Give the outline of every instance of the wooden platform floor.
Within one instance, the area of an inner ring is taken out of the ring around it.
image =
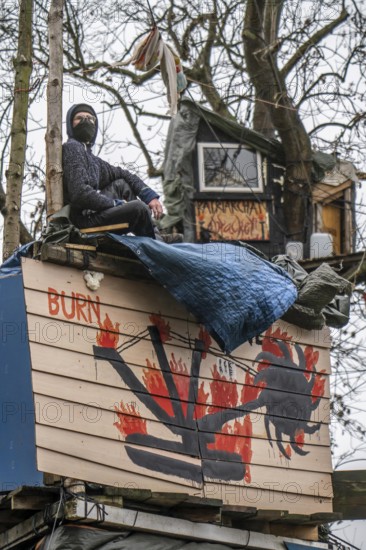
[[[101,505],[133,510],[196,522],[212,524],[280,536],[288,536],[310,540],[317,540],[318,533],[317,526],[341,519],[341,513],[323,513],[304,515],[291,515],[285,510],[259,510],[254,507],[224,505],[221,500],[195,497],[182,493],[160,493],[146,490],[100,486],[88,484],[86,488],[87,500]],[[12,536],[23,537],[30,543],[46,533],[53,522],[56,510],[59,510],[60,486],[24,486],[0,496],[0,548],[8,547]],[[66,498],[72,498],[72,494],[65,493]],[[83,499],[85,495],[78,495],[78,499]]]

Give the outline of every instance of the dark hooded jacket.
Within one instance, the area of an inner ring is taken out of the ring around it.
[[[67,142],[63,144],[62,151],[63,177],[64,204],[71,204],[72,211],[79,212],[85,210],[101,211],[114,206],[114,202],[112,198],[105,196],[99,192],[115,180],[122,178],[128,183],[134,194],[147,204],[159,196],[137,176],[117,166],[112,165],[93,154],[92,150],[98,131],[98,121],[95,111],[90,105],[82,104],[73,105],[68,111],[66,118],[67,134],[69,138]],[[76,110],[80,111],[85,109],[87,112],[91,112],[96,118],[95,133],[90,143],[86,144],[74,139],[72,124],[72,119]]]

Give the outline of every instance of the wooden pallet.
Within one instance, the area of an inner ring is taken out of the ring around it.
[[[109,240],[107,244],[103,237],[97,240],[98,245],[82,245],[69,243],[61,244],[44,244],[39,251],[40,260],[72,267],[83,270],[87,269],[119,277],[131,277],[135,279],[144,279],[151,280],[152,278],[148,271],[140,261],[136,260],[134,256],[128,249],[114,243]],[[99,251],[100,247],[109,250],[109,253],[104,253]]]
[[[254,507],[224,505],[220,499],[201,498],[182,493],[161,493],[148,490],[87,485],[86,491],[91,510],[94,502],[108,508],[108,514],[103,524],[106,528],[111,528],[112,517],[116,517],[122,513],[127,517],[134,512],[140,512],[140,516],[150,525],[149,529],[140,526],[141,530],[158,533],[160,525],[164,525],[164,518],[170,517],[169,523],[175,526],[173,518],[177,521],[175,537],[179,535],[178,530],[179,520],[187,522],[180,524],[188,528],[190,522],[201,525],[211,524],[232,529],[232,531],[242,530],[279,536],[289,536],[306,540],[318,540],[318,525],[339,520],[341,513],[298,515],[289,514],[286,510],[259,510]],[[34,542],[48,532],[57,515],[66,514],[65,520],[76,520],[87,523],[96,523],[92,513],[86,518],[81,517],[81,509],[85,509],[83,498],[74,499],[67,506],[66,512],[59,506],[60,488],[56,486],[23,486],[0,497],[0,549],[9,550],[24,542]],[[119,527],[114,522],[113,527]]]

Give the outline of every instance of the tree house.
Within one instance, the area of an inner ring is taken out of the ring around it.
[[[270,257],[285,252],[287,241],[283,211],[284,153],[280,142],[265,137],[232,120],[228,120],[187,99],[182,99],[180,110],[169,129],[165,156],[163,184],[167,214],[163,227],[183,227],[186,240],[193,242],[242,240],[250,243]],[[354,252],[355,236],[355,186],[358,179],[352,163],[316,151],[313,156],[313,181],[309,202],[307,226],[308,230],[307,239],[304,245],[304,258],[317,256],[310,248],[311,235],[315,233],[329,234],[333,244],[332,255],[347,255]]]
[[[224,525],[249,529],[254,535],[264,530],[270,536],[291,536],[317,541],[317,524],[340,516],[333,513],[329,429],[329,410],[330,339],[328,330],[309,332],[279,320],[255,339],[240,346],[230,356],[224,355],[202,325],[134,260],[57,245],[42,246],[41,261],[27,258],[22,263],[26,316],[26,325],[22,338],[29,341],[34,413],[24,432],[35,432],[33,453],[40,473],[86,481],[99,486],[105,502],[112,503],[101,487],[112,487],[116,501],[128,494],[133,508],[141,506],[141,498],[151,500],[152,511],[158,502],[173,510],[175,517],[192,521],[225,521]],[[36,507],[56,500],[55,488],[44,488],[49,492],[21,492],[13,486],[14,503],[22,495]],[[105,269],[100,289],[94,291],[87,288],[82,268],[88,254],[91,268]],[[10,502],[5,492],[3,506]],[[14,510],[5,517],[14,519]],[[23,519],[32,513],[23,511]]]

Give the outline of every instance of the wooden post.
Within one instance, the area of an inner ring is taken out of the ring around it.
[[[22,0],[20,5],[18,49],[17,56],[14,60],[15,75],[14,88],[14,100],[11,133],[11,141],[9,165],[6,171],[7,184],[6,195],[6,205],[4,219],[4,239],[3,256],[4,260],[9,257],[18,246],[20,241],[20,221],[21,197],[24,173],[27,131],[28,104],[30,80],[32,69],[32,28],[33,0]]]
[[[52,0],[49,12],[49,76],[47,90],[47,130],[45,138],[46,140],[46,186],[47,218],[60,209],[63,205],[62,172],[62,98],[63,76],[63,47],[62,32],[63,10],[63,0]]]

